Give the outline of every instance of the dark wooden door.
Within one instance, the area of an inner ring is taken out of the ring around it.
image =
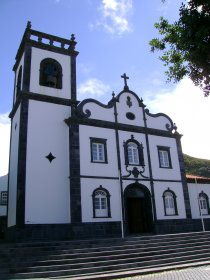
[[[127,206],[128,224],[129,232],[132,233],[141,233],[145,231],[145,228],[144,223],[145,225],[144,217],[145,213],[144,212],[144,198],[127,198]]]

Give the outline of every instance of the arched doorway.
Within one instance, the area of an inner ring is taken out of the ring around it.
[[[127,222],[128,230],[129,234],[134,234],[151,232],[152,230],[153,219],[152,214],[151,196],[149,190],[145,186],[138,183],[134,183],[126,187],[125,192],[124,190],[125,206],[125,217]]]

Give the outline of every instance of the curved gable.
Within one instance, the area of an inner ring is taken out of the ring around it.
[[[114,122],[115,118],[114,117],[114,104],[110,102],[108,105],[106,105],[94,99],[85,99],[78,105],[78,109],[81,114],[88,117],[88,118],[93,119],[107,121]]]

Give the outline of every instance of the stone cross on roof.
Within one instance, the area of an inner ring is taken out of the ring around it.
[[[128,75],[127,77],[125,72],[122,76],[121,74],[121,78],[125,79],[124,80],[124,90],[129,90],[129,88],[127,84],[127,79],[129,79]]]

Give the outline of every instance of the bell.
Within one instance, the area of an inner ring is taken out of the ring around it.
[[[56,87],[57,82],[57,78],[54,76],[48,75],[46,81],[47,85],[51,87]]]

